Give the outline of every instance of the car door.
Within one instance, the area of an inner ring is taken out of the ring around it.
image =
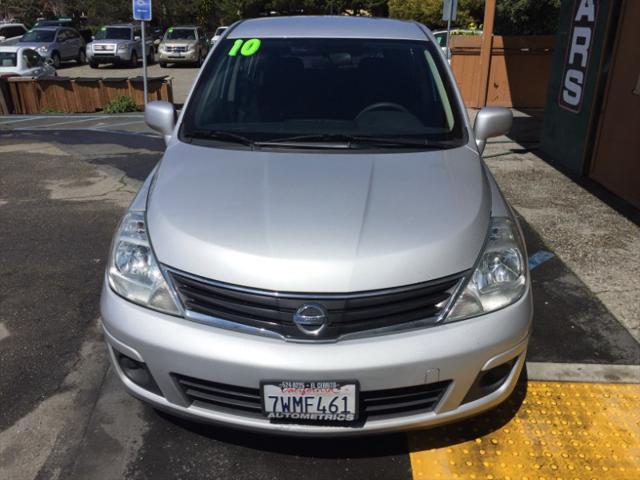
[[[75,59],[79,57],[80,52],[84,45],[84,41],[78,32],[72,29],[67,30],[68,40],[70,47],[70,57]]]
[[[66,29],[61,29],[57,31],[56,39],[57,49],[59,53],[62,60],[67,60],[70,56],[70,45],[68,41],[68,34]]]

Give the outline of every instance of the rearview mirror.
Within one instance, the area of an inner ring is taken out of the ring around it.
[[[176,122],[176,113],[174,105],[172,103],[165,101],[154,101],[148,103],[145,110],[145,120],[148,126],[154,130],[162,134],[166,145],[171,138]]]
[[[488,138],[500,136],[508,133],[511,128],[513,120],[512,112],[509,109],[501,107],[485,107],[479,111],[476,117],[474,127],[474,134],[479,152],[483,152]]]

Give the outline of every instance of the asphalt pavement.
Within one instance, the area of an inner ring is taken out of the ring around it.
[[[524,392],[516,391],[511,407],[482,416],[480,420],[438,428],[410,446],[404,434],[337,440],[286,439],[193,423],[160,413],[127,395],[109,367],[100,327],[98,302],[110,240],[117,222],[142,181],[161,157],[164,146],[160,138],[145,127],[141,115],[0,117],[0,393],[0,478],[17,479],[127,478],[132,479],[300,479],[392,479],[413,478],[409,450],[425,443],[445,450],[456,443],[460,432],[480,424],[492,432],[517,414]],[[535,301],[535,326],[528,356],[529,379],[568,380],[573,375],[609,382],[637,380],[640,346],[634,335],[634,310],[609,305],[590,284],[596,280],[584,273],[588,260],[577,261],[563,251],[569,248],[540,220],[542,213],[558,206],[528,203],[522,185],[530,185],[526,169],[513,167],[513,162],[533,162],[534,140],[501,138],[487,148],[487,160],[506,194],[520,213],[528,247]],[[637,255],[634,239],[637,226],[616,219],[619,232],[629,233],[629,243],[598,244],[600,254],[621,256],[620,248]],[[526,163],[535,175],[555,176],[541,165]],[[618,219],[616,212],[607,210],[606,214]]]

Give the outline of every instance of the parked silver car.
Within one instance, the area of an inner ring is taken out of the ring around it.
[[[20,76],[37,78],[57,75],[55,68],[41,57],[34,49],[24,47],[0,45],[0,77],[13,76]]]
[[[20,23],[0,23],[0,43],[4,46],[14,45],[27,31],[26,27]]]
[[[215,45],[215,43],[219,41],[224,33],[228,28],[229,27],[224,26],[220,26],[215,30],[214,34],[211,39],[211,46]]]
[[[333,435],[378,432],[431,426],[473,415],[499,404],[511,394],[524,364],[532,317],[531,287],[522,235],[514,215],[481,157],[487,138],[507,133],[513,120],[509,109],[481,109],[472,129],[453,76],[430,30],[414,22],[358,17],[273,17],[237,22],[210,55],[178,120],[172,104],[153,101],[146,109],[147,123],[163,135],[168,146],[163,158],[141,188],[116,231],[100,303],[104,329],[115,371],[131,394],[175,414],[239,427],[295,435]]]
[[[143,48],[141,37],[141,31],[139,26],[130,24],[121,24],[117,25],[102,26],[95,36],[94,41],[90,43],[87,52],[87,57],[91,68],[98,68],[100,64],[120,64],[125,63],[132,67],[137,67],[140,59],[145,55],[149,64],[153,63],[154,58],[153,42],[151,38],[147,38]]]
[[[63,61],[74,60],[80,64],[84,64],[86,60],[85,47],[85,41],[75,29],[64,27],[39,27],[30,30],[22,36],[16,45],[34,49],[45,59],[51,59],[55,68],[58,69]]]
[[[207,38],[201,28],[193,26],[181,26],[179,27],[172,27],[167,30],[158,49],[158,59],[160,66],[164,68],[169,64],[186,63],[201,65],[207,56],[209,49]]]

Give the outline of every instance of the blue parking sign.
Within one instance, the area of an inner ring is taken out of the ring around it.
[[[133,0],[133,19],[140,21],[150,21],[152,16],[151,11],[152,11],[151,0]]]

